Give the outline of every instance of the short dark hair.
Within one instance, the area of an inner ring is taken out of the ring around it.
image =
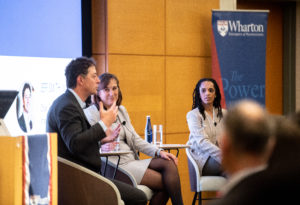
[[[26,89],[29,89],[31,93],[31,87],[29,83],[25,83],[22,90],[22,98],[24,98],[24,94]]]
[[[203,78],[199,80],[194,89],[193,94],[193,102],[192,109],[197,108],[199,109],[199,111],[203,117],[204,121],[206,118],[204,110],[204,107],[201,100],[199,88],[203,82],[208,81],[213,83],[215,89],[216,97],[213,102],[213,106],[218,109],[217,117],[222,118],[223,116],[221,105],[221,95],[219,87],[217,83],[214,79],[210,78]]]
[[[276,142],[272,153],[269,159],[268,167],[270,168],[277,169],[281,169],[284,165],[282,164],[283,162],[291,164],[295,164],[295,159],[299,159],[300,157],[300,133],[299,124],[294,120],[298,117],[290,115],[286,118],[285,116],[277,117],[275,119],[274,134]],[[297,166],[299,166],[296,161]]]
[[[289,114],[289,116],[288,116],[291,121],[295,123],[296,123],[296,124],[300,129],[300,110],[297,111],[293,113]]]
[[[89,67],[94,66],[96,66],[96,63],[94,59],[93,58],[83,57],[79,57],[77,58],[72,60],[67,66],[65,70],[66,82],[67,88],[75,88],[77,84],[76,78],[80,75],[86,76],[88,72]]]

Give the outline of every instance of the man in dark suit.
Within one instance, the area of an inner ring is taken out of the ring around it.
[[[248,179],[257,174],[262,172],[267,167],[267,160],[273,147],[274,141],[271,135],[271,125],[269,116],[261,105],[253,101],[248,100],[244,100],[239,102],[229,109],[223,120],[224,126],[224,131],[221,137],[220,146],[222,157],[222,166],[227,173],[229,178],[228,183],[220,190],[221,198],[211,203],[215,205],[221,205],[245,204],[252,200],[251,195],[249,197],[249,201],[241,199],[242,198],[248,196],[249,192],[248,190],[254,187],[261,186],[257,183],[249,183],[246,189],[241,188]]]
[[[100,106],[100,112],[101,120],[93,126],[90,125],[85,116],[83,110],[86,107],[85,102],[90,95],[96,94],[99,82],[98,76],[96,72],[96,63],[92,58],[80,57],[70,62],[65,71],[67,86],[66,92],[57,98],[53,103],[48,112],[47,121],[47,132],[56,132],[58,135],[58,155],[88,168],[99,173],[101,169],[101,162],[99,150],[101,144],[114,141],[114,140],[119,134],[120,129],[118,126],[115,130],[111,130],[111,125],[116,119],[118,107],[114,104],[110,109],[104,111],[102,103]],[[127,204],[146,204],[147,200],[145,194],[141,191],[131,186],[116,180],[112,180],[119,190],[123,201]]]
[[[300,130],[299,125],[300,115],[299,114],[297,118],[291,120],[284,117],[275,117],[273,127],[272,135],[275,135],[275,144],[269,159],[267,168],[261,171],[252,174],[240,181],[227,192],[222,198],[210,204],[215,205],[239,205],[241,204],[246,205],[285,204],[299,204],[300,202],[299,196],[300,172]]]

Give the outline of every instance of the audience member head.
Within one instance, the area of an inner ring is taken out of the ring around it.
[[[291,121],[295,123],[296,123],[296,125],[299,129],[300,127],[300,110],[297,111],[293,113],[288,116]]]
[[[94,95],[98,93],[97,92],[99,81],[96,69],[96,65],[95,61],[91,58],[84,57],[80,57],[71,61],[66,68],[65,73],[66,78],[67,88],[71,88],[79,97],[82,101],[86,101],[90,96],[94,94]]]
[[[67,88],[75,88],[77,85],[77,80],[78,76],[81,76],[86,77],[89,71],[89,68],[93,66],[96,67],[96,63],[93,58],[84,57],[80,57],[71,61],[67,66],[65,70],[66,82]]]
[[[193,102],[192,109],[197,108],[198,108],[204,119],[205,119],[205,113],[204,115],[205,107],[208,105],[213,105],[213,107],[218,108],[218,112],[217,116],[222,118],[221,99],[221,95],[219,87],[217,83],[214,79],[210,78],[204,78],[199,80],[193,92]]]
[[[270,145],[271,130],[270,119],[263,107],[256,102],[251,100],[243,100],[238,102],[229,109],[224,119],[224,131],[222,136],[220,145],[222,154],[222,165],[228,174],[232,174],[242,169],[249,167],[254,167],[266,163],[268,155],[271,149],[268,145]]]
[[[269,168],[275,170],[279,170],[283,167],[290,167],[285,171],[291,172],[292,167],[297,166],[300,168],[300,140],[299,117],[300,117],[299,113],[295,113],[286,117],[276,117],[275,119],[274,134],[276,143],[275,144],[274,149],[270,157],[269,162]]]
[[[115,101],[117,106],[120,106],[122,101],[122,93],[119,85],[119,81],[117,77],[114,75],[110,73],[103,73],[103,74],[99,76],[100,83],[98,87],[97,95],[95,100],[97,103],[97,105],[99,101],[102,101],[105,107],[108,108],[109,108]]]

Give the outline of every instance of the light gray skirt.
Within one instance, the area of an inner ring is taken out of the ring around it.
[[[140,184],[141,181],[152,159],[152,158],[145,159],[141,160],[131,160],[124,163],[121,156],[121,161],[119,165],[119,167],[132,174],[138,184]],[[112,163],[117,164],[117,157],[109,157],[108,160]]]
[[[136,180],[137,184],[140,184],[141,181],[152,159],[153,158],[148,158],[150,159],[137,160],[131,161],[127,163],[118,166],[120,167],[133,175]]]

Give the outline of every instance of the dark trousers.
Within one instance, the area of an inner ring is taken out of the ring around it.
[[[111,179],[110,179],[116,186],[118,189],[120,193],[121,197],[125,204],[130,205],[145,205],[147,204],[147,200],[146,196],[143,191],[140,190],[132,186],[117,180]]]

